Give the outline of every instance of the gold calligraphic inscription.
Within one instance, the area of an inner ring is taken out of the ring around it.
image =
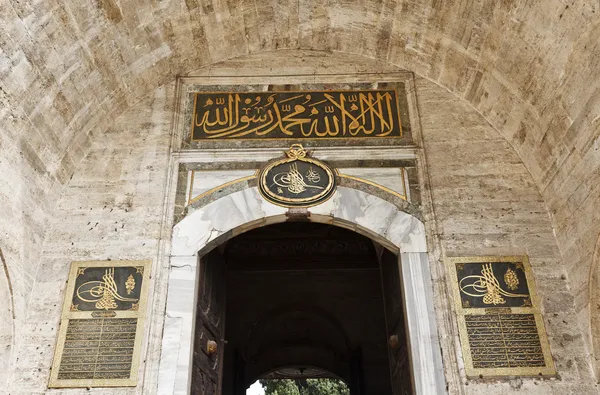
[[[545,359],[541,344],[535,315],[531,314],[485,314],[481,315],[465,315],[465,321],[473,368],[477,369],[514,368],[524,367],[528,368],[535,367],[545,367]]]
[[[145,316],[145,307],[148,282],[148,269],[152,261],[92,261],[90,262],[74,262],[71,266],[56,349],[50,377],[49,387],[76,387],[135,386],[137,382],[137,374]]]
[[[517,294],[509,292],[503,289],[493,272],[491,262],[483,265],[480,275],[469,275],[461,278],[459,285],[462,293],[477,298],[482,297],[483,303],[487,305],[491,304],[496,305],[506,304],[506,300],[502,296],[511,297],[523,297],[527,298],[529,294]],[[518,279],[510,267],[506,272],[512,274],[508,276],[513,290],[516,290],[519,283]]]
[[[298,165],[293,162],[286,171],[275,174],[273,178],[274,184],[283,188],[278,188],[278,191],[284,189],[293,194],[297,195],[311,188],[316,189],[325,189],[318,185],[312,185],[312,184],[308,177],[311,173],[312,167],[306,172],[307,180],[309,184],[306,183],[304,178],[298,169]],[[318,177],[313,177],[313,179],[318,179]]]
[[[137,318],[121,318],[109,319],[103,318],[101,319],[73,319],[69,320],[62,358],[58,373],[58,380],[107,379],[129,379],[132,365],[137,327]]]
[[[472,257],[448,258],[448,266],[453,288],[464,360],[468,377],[486,377],[555,375],[555,370],[534,285],[531,269],[526,256],[508,256],[504,257]]]
[[[80,311],[99,310],[125,310],[131,308],[132,304],[138,303],[140,287],[139,286],[143,277],[143,271],[139,272],[136,267],[88,267],[83,271],[79,271],[75,280],[75,293],[72,302]]]
[[[393,89],[379,90],[331,91],[230,92],[200,93],[195,94],[191,136],[193,141],[223,139],[248,139],[267,138],[284,139],[365,138],[402,137],[402,124],[399,113],[397,92]]]
[[[117,285],[114,279],[114,268],[110,268],[106,269],[101,281],[90,281],[83,284],[77,288],[76,293],[77,297],[82,301],[91,303],[94,302],[97,309],[106,309],[104,310],[115,309],[118,307],[116,301],[129,302],[137,302],[138,299],[134,298],[126,298],[120,295],[118,289]],[[129,279],[125,284],[128,294],[131,294],[135,287],[135,281],[132,274],[130,274]]]
[[[287,207],[306,207],[323,202],[331,196],[335,187],[335,177],[333,171],[324,163],[308,157],[302,145],[295,144],[285,153],[286,158],[274,161],[261,170],[259,178],[259,190],[265,198],[275,204]]]

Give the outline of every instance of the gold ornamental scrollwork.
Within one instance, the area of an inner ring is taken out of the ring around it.
[[[306,157],[307,156],[307,152],[306,151],[301,144],[293,144],[288,151],[285,152],[285,154],[288,158],[293,159],[302,159]]]
[[[286,207],[309,207],[323,202],[332,196],[335,189],[335,175],[333,170],[325,163],[309,157],[308,153],[301,144],[293,144],[290,149],[284,152],[285,158],[271,162],[260,171],[259,180],[259,190],[263,197],[274,204]]]

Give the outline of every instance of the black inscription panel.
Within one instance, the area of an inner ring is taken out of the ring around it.
[[[194,110],[192,120],[192,140],[243,139],[305,139],[382,138],[402,137],[402,125],[398,108],[398,101],[396,89],[383,90],[331,91],[264,92],[230,93],[226,92],[210,93],[195,93]]]
[[[459,328],[466,372],[468,377],[542,376],[550,376],[556,374],[533,281],[533,276],[527,256],[487,257],[465,257],[449,258],[450,274],[453,278],[455,305],[459,321]]]
[[[120,310],[135,310],[139,307],[139,303],[144,271],[144,267],[87,267],[78,269],[72,301],[71,311]]]
[[[52,388],[129,386],[137,386],[137,365],[141,348],[141,334],[140,329],[144,327],[146,298],[151,261],[89,261],[87,262],[73,262],[69,273],[58,338],[48,386]]]
[[[545,361],[534,314],[486,314],[484,315],[466,315],[465,319],[473,367],[477,369],[531,367],[545,367]]]
[[[137,318],[122,319],[116,318],[109,318],[105,319],[73,319],[69,321],[63,353],[58,374],[58,380],[109,379],[128,379],[130,376],[133,358],[137,323]]]
[[[477,262],[473,263],[460,263],[455,266],[459,284],[461,302],[463,308],[484,308],[527,307],[532,305],[523,264],[518,262]]]

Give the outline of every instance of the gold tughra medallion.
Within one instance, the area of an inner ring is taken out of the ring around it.
[[[326,164],[313,158],[309,158],[304,148],[299,144],[294,144],[285,153],[286,157],[270,163],[261,170],[259,180],[259,189],[262,195],[269,201],[275,204],[286,207],[309,207],[323,202],[331,196],[335,189],[335,176],[333,170]]]

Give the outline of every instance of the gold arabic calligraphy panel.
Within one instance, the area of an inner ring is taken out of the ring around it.
[[[137,372],[145,317],[144,316],[150,261],[103,261],[99,262],[74,262],[71,267],[66,293],[59,333],[58,341],[51,373],[49,387],[135,386],[137,382]]]
[[[397,89],[344,90],[333,90],[242,92],[197,92],[194,96],[191,137],[191,141],[269,139],[337,139],[366,138],[375,139],[403,137],[403,125],[400,114]]]
[[[452,280],[462,346],[467,376],[472,377],[509,376],[520,375],[524,376],[553,375],[555,371],[535,290],[530,266],[526,256],[510,256],[506,257],[474,257],[448,258],[449,268]]]
[[[478,315],[468,315],[464,316],[473,369],[521,368],[520,367],[528,368],[537,367],[544,368],[546,364],[543,350],[540,340],[535,314],[499,314],[490,313]]]

